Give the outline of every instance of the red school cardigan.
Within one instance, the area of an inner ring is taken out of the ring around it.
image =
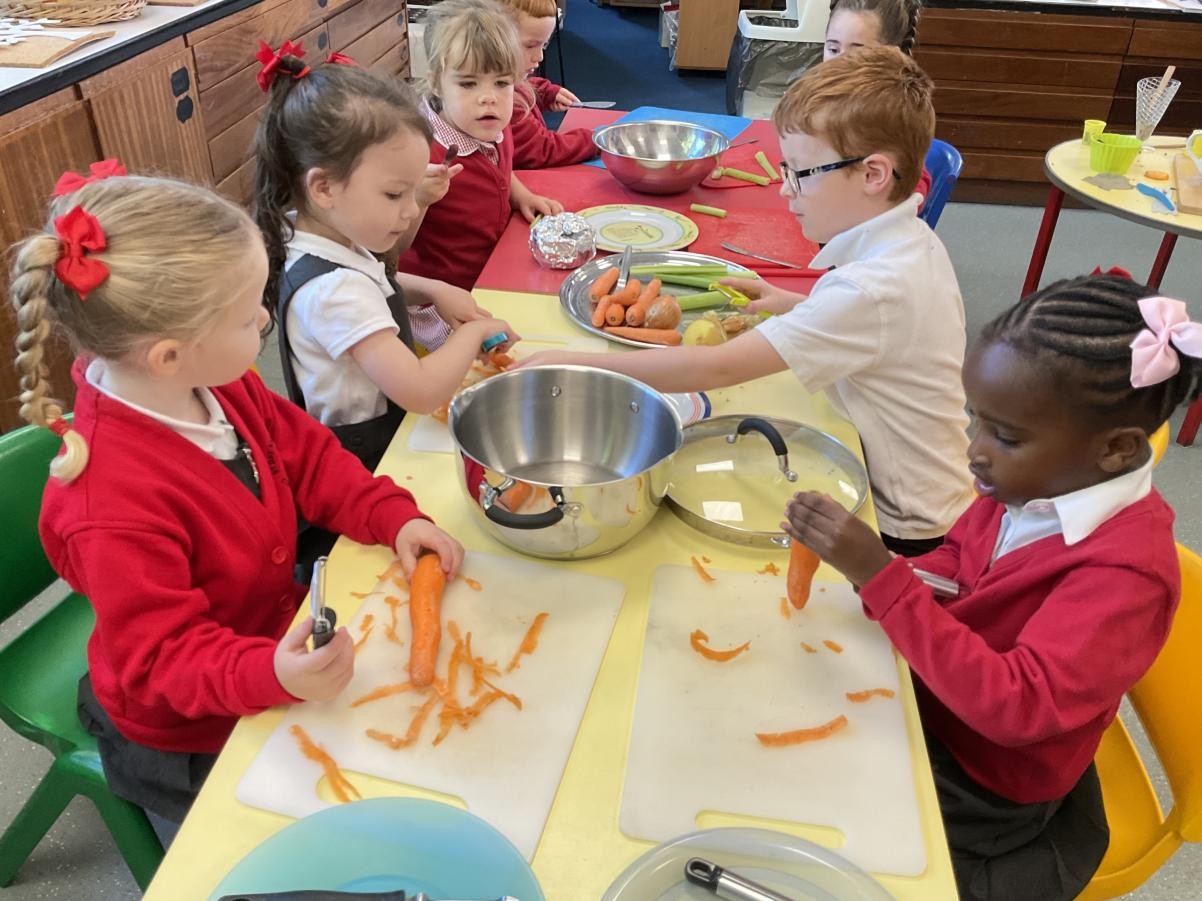
[[[45,490],[40,519],[40,537],[53,568],[76,590],[89,598],[97,620],[86,651],[93,692],[123,735],[137,743],[161,750],[218,753],[239,717],[296,700],[279,683],[272,664],[276,645],[293,619],[306,589],[293,581],[298,516],[360,542],[392,545],[400,526],[421,514],[411,495],[386,478],[374,478],[319,422],[269,390],[254,372],[213,391],[235,430],[248,443],[258,470],[262,499],[257,499],[222,463],[166,426],[99,392],[84,377],[85,362],[77,360],[72,372],[78,388],[73,426],[88,442],[90,459],[81,476],[67,484],[51,477]]]
[[[410,248],[399,256],[398,269],[407,273],[445,281],[467,290],[471,289],[508,224],[510,213],[509,185],[513,169],[514,140],[510,126],[506,127],[501,141],[496,146],[499,153],[499,164],[494,164],[479,150],[456,160],[465,168],[452,179],[447,194],[428,209]],[[431,144],[430,163],[442,163],[446,150],[436,141]]]
[[[534,92],[529,85],[519,84],[516,90],[522,94],[530,108],[523,109],[521,102],[515,102],[514,117],[511,126],[514,142],[514,158],[513,165],[515,169],[537,169],[570,165],[586,161],[597,155],[591,130],[583,128],[575,129],[564,132],[552,131],[547,127],[539,105],[535,103]]]
[[[1124,694],[1145,674],[1167,639],[1180,594],[1180,571],[1172,532],[1173,512],[1154,489],[1148,496],[1122,510],[1077,544],[1066,546],[1061,535],[1049,536],[990,562],[1005,507],[990,498],[978,498],[954,525],[940,549],[907,562],[899,557],[859,590],[868,617],[878,621],[913,670],[922,721],[975,781],[1001,796],[1022,804],[1060,799],[1072,789],[1092,760]],[[958,598],[941,602],[914,575],[909,565],[956,580],[963,590]]]

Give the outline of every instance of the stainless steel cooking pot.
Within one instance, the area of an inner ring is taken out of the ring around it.
[[[568,559],[597,556],[616,549],[634,537],[652,519],[667,489],[672,459],[682,440],[679,418],[670,403],[656,391],[629,377],[588,367],[558,366],[519,369],[497,375],[459,393],[450,404],[449,425],[467,498],[487,530],[501,542],[522,553],[545,558]]]

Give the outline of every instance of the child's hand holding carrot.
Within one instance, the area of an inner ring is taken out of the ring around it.
[[[317,650],[309,650],[307,643],[313,628],[313,618],[307,617],[291,630],[278,642],[273,659],[274,672],[282,687],[292,695],[303,700],[324,701],[334,698],[349,684],[353,675],[355,657],[353,640],[346,628],[338,628],[329,642]]]
[[[786,521],[781,524],[782,529],[795,540],[799,541],[840,572],[857,587],[863,586],[890,563],[893,556],[873,530],[828,496],[810,492],[799,492],[787,503],[785,511]]]
[[[450,187],[451,179],[463,170],[463,164],[455,164],[449,167],[439,163],[431,163],[427,165],[425,174],[417,189],[416,198],[419,205],[423,210],[435,204],[445,196]]]
[[[718,283],[731,287],[752,298],[752,302],[745,308],[746,312],[780,314],[786,313],[798,304],[806,299],[806,295],[792,292],[776,287],[761,279],[724,278]]]
[[[461,544],[444,531],[426,519],[411,519],[398,531],[395,541],[395,549],[407,579],[411,578],[419,556],[423,550],[433,551],[438,556],[442,569],[448,580],[454,578],[463,560],[464,550]]]

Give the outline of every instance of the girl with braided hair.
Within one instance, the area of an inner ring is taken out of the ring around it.
[[[1073,899],[1089,881],[1107,848],[1109,834],[1093,758],[1123,696],[1145,673],[1166,641],[1181,591],[1171,509],[1151,484],[1152,456],[1148,438],[1178,406],[1197,394],[1202,373],[1202,324],[1190,322],[1184,305],[1116,273],[1059,281],[1038,292],[986,326],[966,358],[962,381],[977,427],[967,457],[979,496],[953,527],[941,549],[910,561],[892,557],[871,530],[826,497],[801,493],[789,504],[787,530],[857,585],[866,614],[881,625],[912,669],[960,896],[965,899]],[[959,597],[939,600],[915,577],[909,563],[958,582]]]
[[[312,619],[288,630],[307,589],[293,580],[298,516],[361,541],[394,547],[409,572],[423,547],[436,551],[449,575],[462,561],[462,547],[421,513],[411,495],[386,478],[374,478],[316,419],[267,389],[252,369],[268,317],[261,301],[268,272],[267,255],[254,223],[239,207],[202,188],[169,179],[117,176],[73,180],[53,203],[46,227],[16,247],[10,293],[19,328],[17,356],[22,417],[61,436],[67,448],[53,463],[43,497],[39,528],[43,547],[56,572],[91,602],[97,617],[78,694],[81,721],[95,737],[112,791],[146,809],[163,833],[181,821],[237,719],[279,704],[334,698],[353,674],[354,646],[344,628],[320,649],[306,650]],[[65,419],[47,381],[44,345],[52,328],[62,329],[80,354],[72,370],[77,389],[74,420]]]

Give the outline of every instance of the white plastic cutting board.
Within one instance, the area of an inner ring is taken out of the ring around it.
[[[523,560],[471,552],[467,555],[462,572],[480,583],[482,590],[474,591],[461,578],[448,585],[443,600],[443,622],[454,619],[464,632],[471,631],[473,652],[505,667],[538,612],[548,612],[537,647],[515,671],[492,680],[523,700],[521,712],[502,701],[490,706],[467,731],[457,728],[436,748],[431,743],[439,725],[434,715],[427,721],[421,741],[398,751],[364,736],[368,727],[401,735],[424,697],[408,692],[351,709],[349,702],[384,684],[407,681],[410,637],[408,606],[401,607],[396,632],[403,645],[388,641],[382,628],[391,621],[385,594],[407,599],[407,590],[385,582],[365,600],[349,628],[358,639],[364,615],[374,615],[374,629],[357,654],[353,682],[337,700],[326,702],[294,705],[242,777],[235,796],[246,804],[300,818],[330,805],[316,793],[323,771],[303,755],[288,728],[296,722],[347,771],[359,772],[458,797],[470,811],[498,828],[529,860],[534,854],[625,592],[622,583]],[[444,629],[437,672],[444,675],[452,644]],[[460,673],[461,684],[470,683],[466,667]],[[337,610],[338,598],[326,600]]]
[[[511,353],[515,358],[520,359],[544,350],[557,350],[587,353],[604,352],[610,344],[602,338],[574,335],[545,335],[524,336]],[[454,453],[455,447],[446,424],[428,416],[421,416],[414,425],[408,440],[408,449],[417,452],[431,452]]]
[[[692,568],[670,566],[655,571],[620,817],[621,831],[632,837],[660,841],[697,829],[697,815],[708,811],[838,828],[846,840],[836,851],[868,871],[906,875],[923,873],[926,861],[895,657],[884,631],[865,617],[849,583],[815,581],[808,606],[785,621],[779,610],[786,577],[711,570],[715,582],[705,584]],[[781,748],[762,747],[754,733],[787,731],[824,724],[842,713],[848,717],[848,728],[825,739]],[[689,637],[694,628],[708,632],[710,648],[727,649],[751,640],[749,651],[726,663],[708,661],[691,648]],[[893,689],[896,697],[852,704],[844,694],[877,687]],[[843,646],[838,654],[822,644],[825,638]],[[800,645],[804,640],[818,651],[808,654]]]

